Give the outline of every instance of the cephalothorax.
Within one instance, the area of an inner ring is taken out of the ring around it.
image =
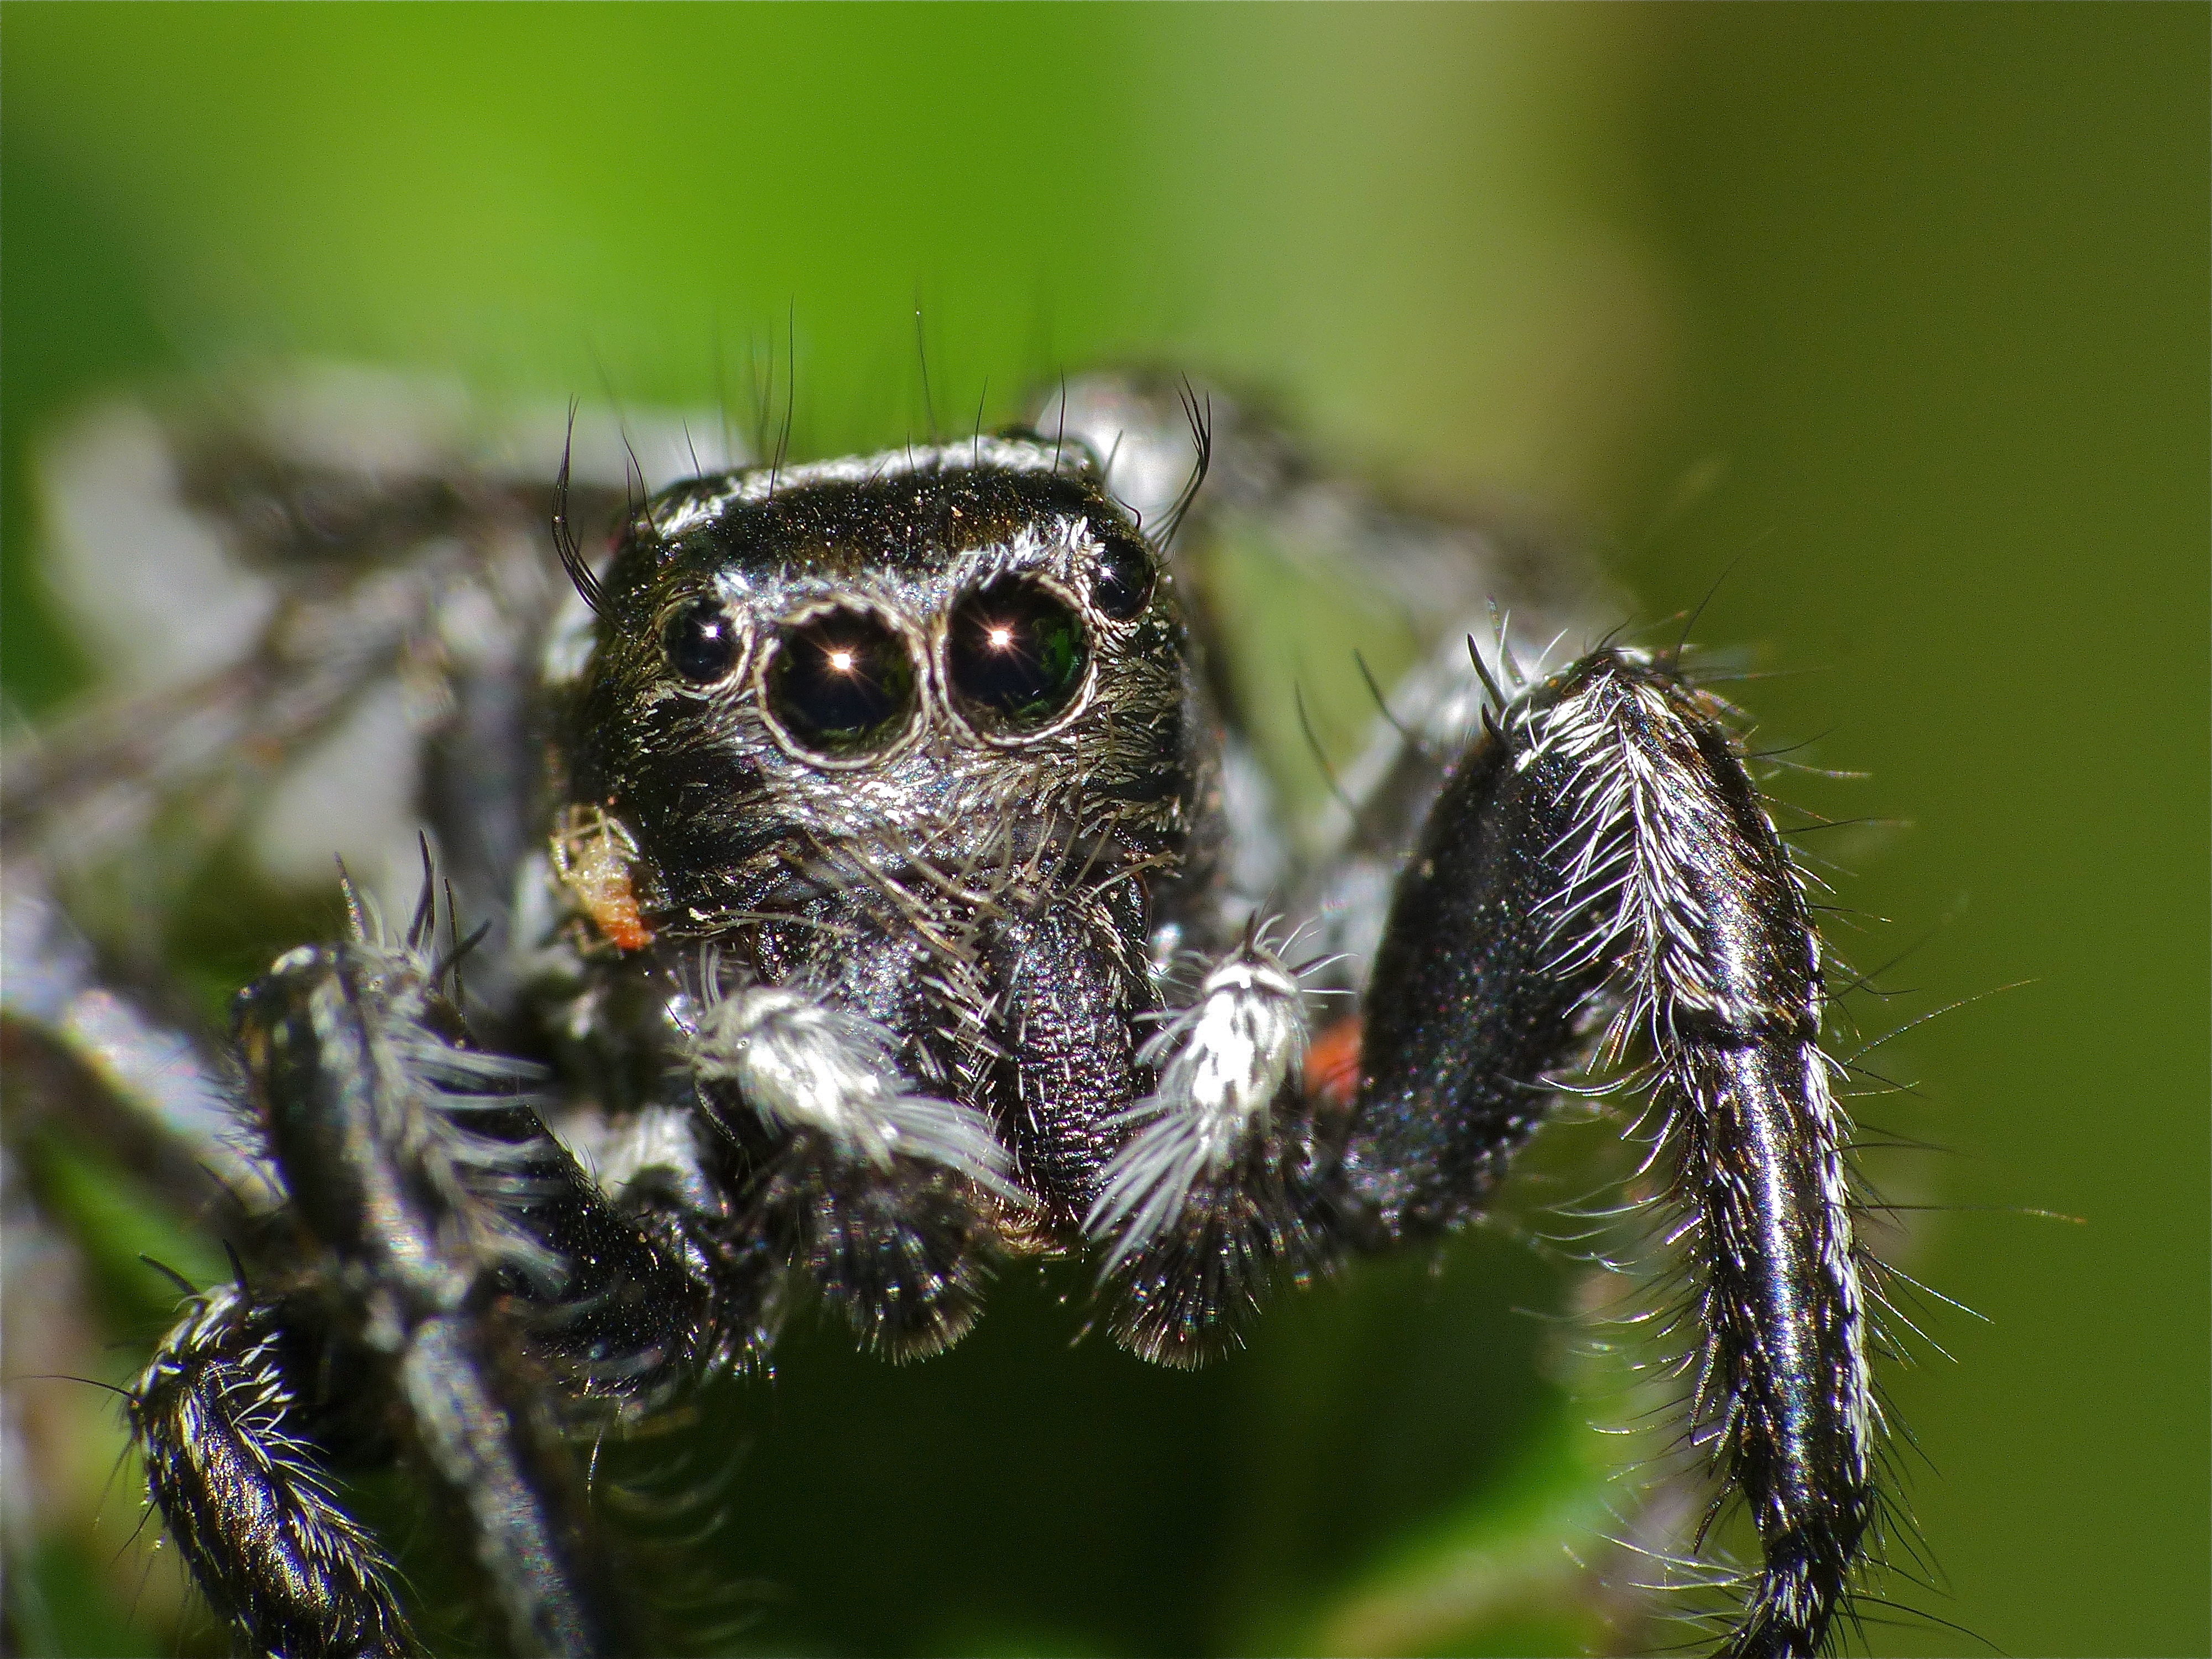
[[[1231,1343],[1269,1284],[1451,1228],[1474,1216],[1563,1088],[1613,1085],[1638,1095],[1684,1277],[1687,1437],[1753,1517],[1762,1545],[1727,1651],[1803,1655],[1828,1644],[1874,1515],[1869,1326],[1841,1117],[1820,1047],[1822,961],[1803,894],[1717,704],[1669,656],[1605,644],[1546,668],[1480,607],[1502,587],[1562,629],[1581,619],[1475,533],[1400,515],[1310,474],[1262,427],[1135,380],[1064,388],[1031,429],[807,466],[756,465],[633,496],[604,557],[577,547],[565,471],[554,526],[575,592],[549,580],[522,487],[488,473],[425,495],[380,481],[421,522],[334,510],[328,468],[252,477],[270,603],[232,661],[188,695],[201,747],[155,781],[171,793],[330,729],[361,689],[396,665],[419,686],[417,799],[480,944],[437,933],[434,886],[398,938],[354,895],[350,937],[288,953],[240,998],[236,1035],[252,1144],[235,1155],[274,1190],[236,1285],[199,1295],[138,1383],[131,1407],[160,1509],[213,1603],[254,1648],[283,1654],[406,1652],[413,1641],[379,1547],[330,1494],[327,1461],[406,1448],[455,1514],[511,1647],[562,1655],[623,1651],[638,1593],[606,1568],[570,1448],[578,1431],[658,1409],[705,1374],[763,1353],[795,1292],[812,1289],[892,1357],[939,1351],[978,1317],[992,1261],[1029,1252],[1087,1255],[1113,1339],[1173,1364]],[[1400,688],[1327,821],[1293,848],[1244,739],[1208,604],[1208,538],[1258,513],[1429,617],[1438,648]],[[10,781],[10,813],[50,842],[125,775],[94,734]],[[40,971],[9,1015],[65,1048],[73,967],[59,912],[20,884],[10,900]],[[1185,483],[1212,449],[1219,482],[1194,501]]]

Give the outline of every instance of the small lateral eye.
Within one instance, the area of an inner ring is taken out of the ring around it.
[[[1139,615],[1148,602],[1154,586],[1155,573],[1152,561],[1142,547],[1118,538],[1106,541],[1091,586],[1091,600],[1100,612],[1117,621],[1127,621]]]
[[[695,685],[710,685],[726,678],[738,662],[743,646],[738,627],[719,601],[703,597],[686,602],[667,617],[661,629],[661,647],[669,665],[683,679]]]
[[[815,615],[784,629],[765,674],[767,710],[799,746],[833,756],[848,756],[880,747],[904,726],[916,702],[914,659],[903,641],[879,618],[864,611],[840,608]]]
[[[1079,684],[1089,652],[1081,622],[1066,604],[1031,581],[1012,578],[995,582],[964,598],[951,615],[945,660],[952,695],[965,714],[987,724],[1020,730],[1042,726],[1064,709]]]

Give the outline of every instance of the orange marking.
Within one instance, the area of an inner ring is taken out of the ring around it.
[[[653,935],[644,923],[625,871],[610,878],[603,890],[585,898],[586,912],[603,934],[619,950],[629,952],[642,949],[652,942]]]
[[[653,943],[653,934],[643,920],[630,877],[631,844],[622,827],[596,807],[571,807],[553,837],[552,855],[556,872],[597,930],[620,951],[636,951]]]
[[[1319,1033],[1309,1044],[1304,1070],[1305,1092],[1310,1099],[1341,1107],[1350,1107],[1360,1079],[1360,1055],[1363,1030],[1360,1017],[1354,1014],[1344,1017]]]

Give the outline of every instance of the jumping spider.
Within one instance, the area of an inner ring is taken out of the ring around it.
[[[1104,376],[1056,388],[1027,428],[812,465],[758,464],[647,490],[562,472],[553,503],[526,466],[324,453],[279,417],[203,439],[179,456],[176,487],[227,535],[226,627],[162,696],[69,728],[8,774],[10,1035],[176,1187],[216,1174],[240,1207],[234,1281],[194,1292],[128,1400],[155,1504],[209,1601],[249,1650],[284,1655],[417,1651],[382,1547],[337,1500],[331,1468],[402,1453],[457,1519],[502,1640],[518,1653],[617,1654],[635,1645],[636,1589],[608,1567],[572,1447],[766,1353],[793,1297],[809,1288],[884,1355],[932,1355],[969,1328],[996,1258],[1085,1255],[1113,1341],[1182,1366],[1235,1342],[1268,1285],[1446,1232],[1474,1217],[1564,1092],[1627,1095],[1679,1274],[1684,1438],[1761,1540],[1723,1651],[1816,1653],[1849,1607],[1876,1510],[1870,1321],[1843,1116],[1820,1048],[1823,960],[1802,882],[1747,775],[1730,715],[1668,653],[1596,641],[1588,600],[1495,538],[1395,510],[1316,471],[1255,416],[1182,386]],[[394,681],[404,688],[397,776],[345,777],[316,826],[398,805],[428,825],[414,923],[395,929],[351,880],[343,938],[291,950],[240,994],[227,1054],[163,1032],[159,987],[101,990],[64,878],[184,804],[203,837],[276,809],[302,750],[336,744]],[[1303,841],[1280,829],[1211,586],[1218,546],[1252,519],[1426,619],[1435,650],[1385,696],[1375,739]],[[107,1065],[81,1064],[100,996]],[[210,1127],[209,1099],[233,1109],[243,1133]],[[114,1062],[167,1045],[167,1070]]]

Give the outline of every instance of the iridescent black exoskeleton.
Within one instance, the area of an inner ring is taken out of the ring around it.
[[[417,687],[418,797],[460,912],[487,920],[482,942],[439,934],[434,891],[398,937],[349,886],[350,937],[287,954],[240,998],[234,1050],[251,1135],[231,1158],[277,1194],[245,1239],[239,1282],[196,1296],[130,1404],[160,1510],[216,1609],[268,1653],[405,1653],[415,1644],[379,1546],[333,1498],[325,1462],[404,1449],[447,1500],[514,1651],[581,1656],[629,1649],[635,1593],[605,1566],[571,1445],[766,1352],[794,1294],[811,1287],[889,1356],[932,1354],[969,1328],[994,1259],[1039,1252],[1089,1256],[1112,1338],[1150,1358],[1189,1365],[1234,1340],[1267,1285],[1449,1230],[1475,1215],[1564,1089],[1635,1094],[1683,1279],[1686,1437],[1751,1511],[1764,1549],[1725,1651],[1807,1655],[1826,1646],[1874,1516],[1870,1338],[1844,1139],[1820,1042],[1822,961],[1801,883],[1750,781],[1726,712],[1664,655],[1605,643],[1547,667],[1479,607],[1500,590],[1569,629],[1576,612],[1480,534],[1401,515],[1315,475],[1259,425],[1132,381],[1069,387],[1030,430],[823,464],[718,472],[634,499],[605,556],[567,537],[600,499],[584,491],[556,518],[574,593],[521,525],[532,494],[487,471],[408,488],[210,460],[186,488],[218,492],[276,586],[234,660],[170,706],[161,742],[93,730],[11,780],[11,812],[50,840],[150,753],[167,792],[331,730],[360,689],[397,664]],[[1256,514],[1432,616],[1440,648],[1386,700],[1386,722],[1320,829],[1293,849],[1245,741],[1208,592],[1209,546]],[[18,889],[11,1020],[65,1059],[87,972],[43,893]],[[1194,459],[1212,450],[1214,483],[1193,497]]]

